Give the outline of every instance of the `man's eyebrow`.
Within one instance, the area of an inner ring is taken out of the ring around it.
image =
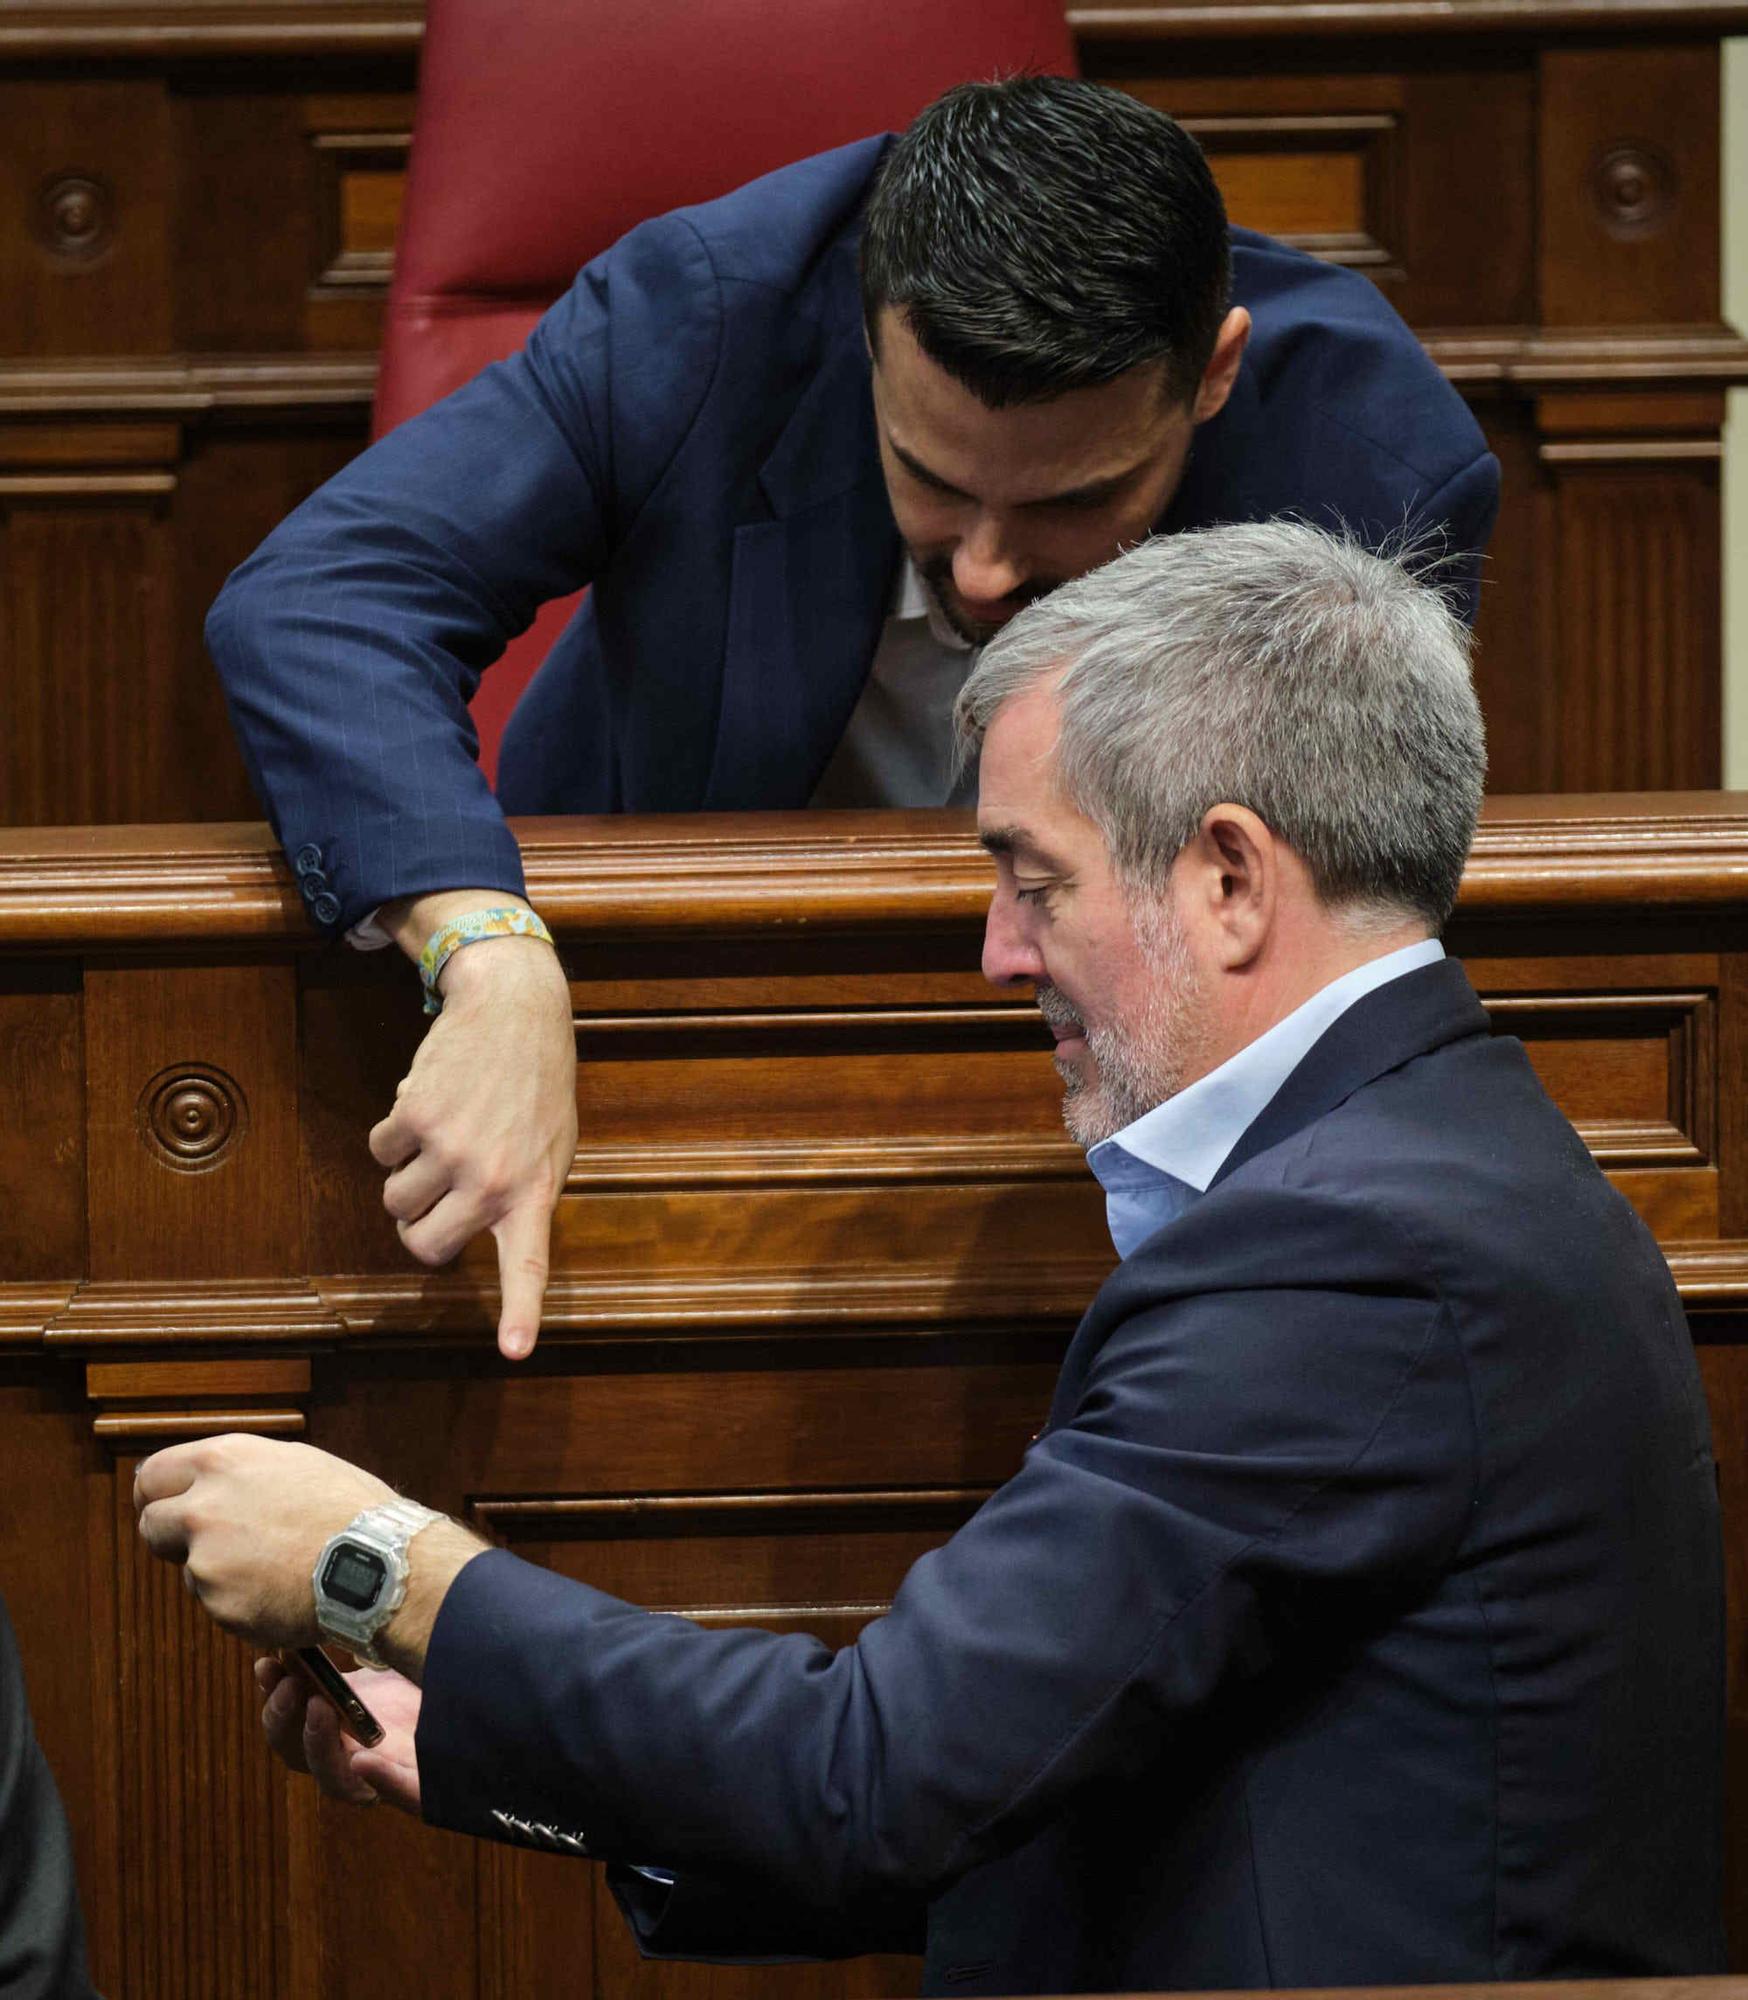
[[[1060,874],[1066,872],[1064,864],[1040,846],[1024,828],[1010,825],[995,825],[979,829],[980,844],[993,856],[1028,859],[1047,871]]]
[[[937,490],[961,499],[967,499],[973,497],[953,485],[902,446],[888,433],[888,442],[894,455],[914,476]]]
[[[1118,473],[1022,503],[1031,507],[1046,507],[1070,503],[1096,502],[1117,492],[1133,478],[1138,467],[1132,466]],[[888,430],[887,441],[895,457],[915,477],[935,490],[958,499],[974,498],[944,478],[897,441]]]

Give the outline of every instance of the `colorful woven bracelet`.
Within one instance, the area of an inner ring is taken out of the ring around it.
[[[440,1013],[444,1000],[437,983],[450,958],[463,947],[487,939],[512,935],[531,936],[553,945],[551,933],[537,914],[521,907],[506,906],[468,912],[447,921],[434,931],[422,950],[419,963],[426,1015]]]

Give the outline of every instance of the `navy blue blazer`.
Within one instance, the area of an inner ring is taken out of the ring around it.
[[[707,1957],[927,1947],[926,1991],[951,1994],[1375,1984],[1697,1973],[1721,1969],[1722,1580],[1709,1421],[1681,1308],[1659,1249],[1539,1086],[1518,1042],[1495,1038],[1459,965],[1443,961],[1362,998],[1311,1050],[1202,1196],[1104,1284],[1068,1349],[1046,1428],[1016,1474],[950,1542],[912,1568],[887,1615],[847,1647],[651,1614],[494,1550],[463,1570],[441,1608],[427,1660],[418,1746],[426,1818],[465,1831],[671,1868],[672,1889],[618,1867],[614,1878],[646,1949]]]
[[[325,931],[344,929],[384,899],[446,886],[522,887],[519,856],[482,774],[466,705],[480,675],[545,602],[592,582],[589,597],[520,704],[502,748],[501,805],[512,812],[616,812],[804,806],[837,746],[870,669],[901,553],[876,450],[856,264],[861,205],[886,140],[873,139],[800,163],[715,202],[648,222],[587,268],[517,355],[379,442],[291,515],[227,584],[207,631],[254,783]],[[1411,525],[1448,539],[1469,604],[1497,504],[1498,469],[1465,406],[1370,283],[1244,231],[1234,231],[1234,297],[1254,314],[1254,335],[1229,406],[1202,429],[1166,529],[1297,512],[1378,538]]]

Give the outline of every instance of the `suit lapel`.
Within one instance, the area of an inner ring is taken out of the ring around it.
[[[857,316],[855,340],[844,340],[812,379],[759,475],[769,516],[742,524],[735,533],[717,744],[704,804],[708,810],[804,807],[838,744],[869,672],[891,593],[901,549],[879,465],[866,357]]]
[[[1366,1085],[1407,1062],[1457,1040],[1490,1032],[1488,1018],[1458,961],[1446,959],[1410,972],[1363,997],[1339,1017],[1315,1044],[1241,1138],[1209,1185],[1214,1188],[1248,1162],[1321,1118]],[[1053,1398],[1049,1429],[1067,1421],[1080,1395],[1091,1362],[1134,1297],[1131,1286],[1148,1283],[1129,1265],[1120,1265],[1089,1306],[1067,1350]]]
[[[1327,1114],[1357,1090],[1412,1059],[1465,1036],[1489,1033],[1489,1021],[1459,961],[1447,957],[1395,979],[1355,1002],[1320,1037],[1228,1155],[1210,1185],[1215,1186],[1252,1159]]]

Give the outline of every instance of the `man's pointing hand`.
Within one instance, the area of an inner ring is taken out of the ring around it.
[[[565,1184],[576,1146],[576,1055],[568,984],[555,951],[539,939],[503,935],[457,950],[440,975],[444,1003],[397,1091],[395,1107],[370,1133],[371,1154],[389,1172],[383,1199],[408,1250],[424,1264],[439,1265],[454,1257],[481,1229],[490,1229],[497,1245],[502,1297],[497,1342],[507,1359],[525,1358],[537,1342],[548,1273],[551,1217]]]

